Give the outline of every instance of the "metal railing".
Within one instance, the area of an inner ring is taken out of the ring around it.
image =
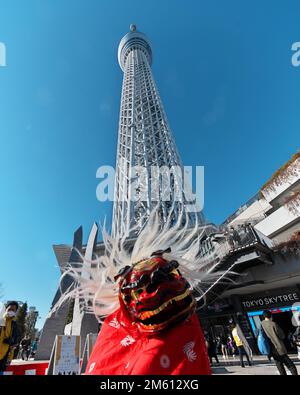
[[[207,270],[212,270],[213,266],[217,263],[221,261],[225,257],[230,254],[237,250],[243,249],[243,248],[259,241],[259,237],[251,225],[247,224],[243,224],[236,227],[224,227],[220,228],[220,232],[211,234],[201,243],[200,250],[200,254],[202,266]]]

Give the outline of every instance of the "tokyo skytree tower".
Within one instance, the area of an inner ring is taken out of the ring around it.
[[[159,204],[162,220],[166,220],[169,211],[172,206],[175,221],[181,210],[185,210],[187,198],[184,192],[182,200],[176,199],[175,192],[179,186],[178,178],[171,175],[170,180],[170,199],[161,198],[166,191],[161,177],[154,172],[152,168],[178,168],[182,169],[182,165],[159,93],[151,70],[152,56],[152,50],[146,35],[136,30],[136,25],[130,25],[130,31],[121,40],[118,50],[118,58],[119,64],[124,74],[123,80],[120,113],[116,165],[112,229],[112,236],[128,234],[129,229],[135,226],[137,230],[143,226],[152,208]],[[135,178],[139,178],[134,198],[133,198],[130,185]],[[200,212],[191,213],[193,221],[197,215],[200,224],[205,220]],[[153,199],[153,189],[157,193]],[[141,173],[140,166],[143,171],[143,177]]]

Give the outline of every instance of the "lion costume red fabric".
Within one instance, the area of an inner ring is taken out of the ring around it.
[[[120,308],[106,318],[87,366],[86,374],[123,375],[137,374],[141,375],[146,374],[150,375],[163,374],[169,375],[186,374],[211,374],[204,337],[195,310],[196,303],[191,291],[190,286],[179,270],[179,263],[174,260],[168,261],[162,257],[163,252],[155,252],[149,259],[144,259],[130,266],[123,267],[115,277],[115,281],[119,280],[119,296]]]
[[[87,366],[85,375],[199,375],[207,375],[211,374],[211,370],[208,358],[204,337],[196,314],[194,314],[188,319],[182,322],[162,333],[152,335],[141,333],[123,313],[120,307],[116,312],[112,314],[105,319]]]

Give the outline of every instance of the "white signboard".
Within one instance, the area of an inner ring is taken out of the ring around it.
[[[80,336],[75,336],[57,335],[54,344],[51,356],[48,370],[47,375],[79,375],[80,365]]]
[[[98,334],[93,334],[91,333],[87,335],[83,353],[82,358],[81,373],[84,374],[86,369],[87,364],[91,354],[94,346],[96,342]]]
[[[25,370],[25,375],[36,375],[36,369],[28,369],[30,370]]]

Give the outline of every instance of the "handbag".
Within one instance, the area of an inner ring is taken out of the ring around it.
[[[259,332],[257,340],[258,348],[259,350],[262,355],[270,355],[271,349],[270,341],[262,327],[261,327],[259,331]]]

